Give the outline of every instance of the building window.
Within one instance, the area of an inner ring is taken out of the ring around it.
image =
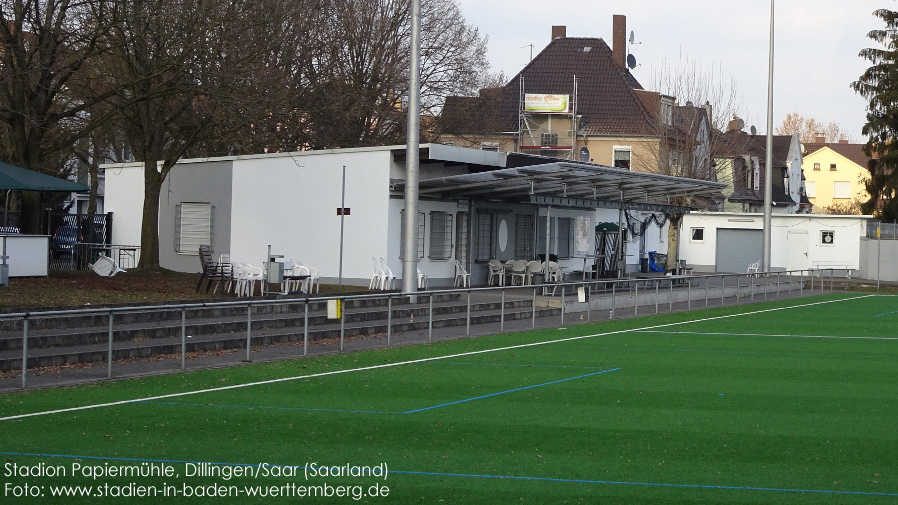
[[[452,247],[452,216],[444,212],[431,212],[430,216],[431,224],[429,258],[436,260],[446,260],[451,257]]]
[[[199,255],[199,245],[212,245],[212,203],[184,202],[176,206],[176,226],[175,249],[179,254]]]
[[[811,198],[815,198],[816,196],[816,181],[805,181],[806,195],[807,197]]]
[[[823,230],[821,233],[821,245],[834,245],[834,231]]]
[[[837,167],[835,163],[831,163],[833,164],[830,164],[830,171],[836,171],[837,169]]]
[[[497,152],[499,149],[499,144],[495,142],[484,142],[482,143],[481,144],[481,150],[488,151],[492,151]]]
[[[833,198],[836,199],[851,199],[850,188],[850,181],[834,181]]]
[[[569,258],[572,256],[573,228],[573,218],[558,218],[557,224],[558,230],[558,240],[556,248],[556,253],[559,258]]]
[[[477,217],[476,241],[476,248],[475,261],[487,261],[495,257],[496,244],[494,239],[496,236],[495,230],[496,218],[495,214],[489,213],[479,213]]]
[[[417,235],[416,239],[417,247],[417,259],[424,259],[425,237],[425,226],[426,218],[425,213],[419,211],[417,222]],[[403,209],[400,214],[401,222],[400,231],[401,237],[405,237],[405,221],[404,216],[405,210]],[[404,259],[403,254],[402,247],[400,247],[400,259]]]
[[[468,212],[458,212],[456,215],[456,222],[455,259],[464,265],[468,265]]]
[[[613,149],[613,167],[629,170],[631,169],[631,148],[629,147],[615,146]]]
[[[813,170],[818,171],[820,170],[820,163],[814,163],[813,166]]]
[[[704,242],[704,228],[702,227],[690,228],[690,242]]]
[[[756,158],[752,158],[751,163],[753,168],[752,173],[752,189],[755,191],[761,191],[761,165],[760,161]]]
[[[673,118],[674,98],[669,96],[661,96],[660,101],[660,110],[661,122],[666,125],[671,126],[673,125]]]
[[[531,258],[535,257],[533,247],[533,215],[519,215],[516,217],[515,230],[515,257],[524,258]]]
[[[541,133],[541,147],[551,147],[558,146],[559,138],[558,134],[554,133]]]
[[[552,218],[549,239],[549,254],[558,256],[560,258],[569,258],[573,249],[573,218]],[[545,234],[546,224],[546,216],[540,216],[537,228],[536,239],[537,243],[536,248],[537,254],[545,254],[546,250],[546,238]]]

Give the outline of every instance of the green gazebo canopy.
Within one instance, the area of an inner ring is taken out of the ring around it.
[[[87,186],[70,181],[12,165],[0,161],[0,190],[46,191],[59,192],[69,192],[86,191],[89,189]]]

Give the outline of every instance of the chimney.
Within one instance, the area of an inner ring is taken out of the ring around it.
[[[552,40],[559,38],[566,38],[566,26],[562,25],[553,25],[551,33],[552,33]]]
[[[816,136],[816,138],[815,142],[820,144],[825,143],[825,134],[819,132],[815,134]]]
[[[626,16],[622,15],[613,15],[613,41],[612,52],[613,60],[622,68],[626,68],[627,47],[626,44]]]
[[[741,131],[744,123],[738,116],[734,116],[732,120],[729,121],[727,127],[727,131]],[[739,124],[742,123],[742,125]]]
[[[845,138],[842,138],[839,140],[839,144],[849,144],[849,139]]]

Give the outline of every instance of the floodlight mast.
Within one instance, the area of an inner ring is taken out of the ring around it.
[[[767,125],[765,169],[764,209],[763,224],[763,246],[761,271],[769,272],[771,267],[772,196],[773,169],[772,164],[773,138],[772,134],[773,126],[773,83],[774,61],[774,12],[775,0],[771,0],[770,15],[770,28],[768,84]]]
[[[402,238],[402,293],[412,293],[417,291],[417,223],[419,188],[419,153],[420,89],[420,32],[421,28],[420,9],[420,0],[411,0],[411,47],[407,131],[405,202],[405,210],[403,214],[404,234]]]

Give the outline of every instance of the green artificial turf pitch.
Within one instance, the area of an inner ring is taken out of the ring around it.
[[[898,364],[898,297],[844,294],[599,323],[391,349],[0,396],[0,452],[5,460],[0,478],[5,503],[272,503],[721,503],[885,504],[898,502]],[[91,486],[92,497],[53,497],[54,486]],[[103,472],[138,472],[130,476],[85,475],[85,467],[101,467]],[[174,474],[160,477],[139,474],[147,469]],[[17,495],[41,493],[36,499]]]

